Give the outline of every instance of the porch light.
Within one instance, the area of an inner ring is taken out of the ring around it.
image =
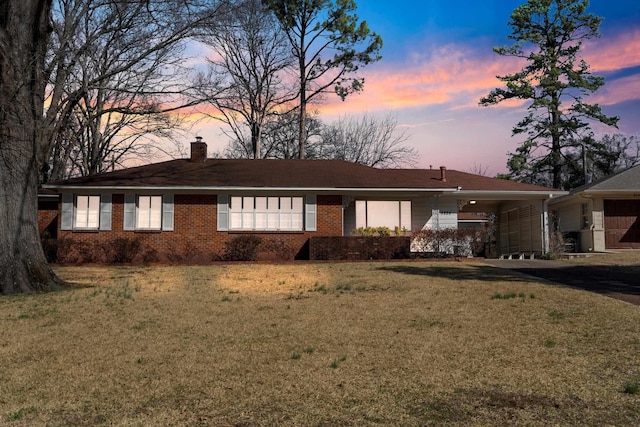
[[[478,203],[477,202],[476,200],[470,200],[469,203],[470,205],[474,205]]]

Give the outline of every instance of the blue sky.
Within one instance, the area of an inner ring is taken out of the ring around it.
[[[382,36],[384,43],[381,61],[363,68],[360,73],[366,80],[363,93],[351,95],[343,102],[336,97],[327,98],[324,104],[319,106],[320,118],[327,122],[348,114],[396,115],[399,125],[410,136],[406,143],[416,148],[420,154],[417,167],[441,166],[464,171],[486,168],[491,176],[505,171],[508,152],[515,150],[521,140],[511,137],[512,126],[525,115],[526,104],[511,103],[492,107],[478,107],[479,98],[501,84],[494,76],[517,71],[521,66],[512,58],[501,57],[493,53],[492,46],[510,44],[508,22],[511,12],[525,0],[428,0],[397,2],[385,0],[357,0],[359,17],[367,22],[370,28]],[[619,130],[596,125],[592,127],[596,134],[620,132],[630,135],[640,135],[640,3],[635,0],[592,0],[588,11],[604,18],[600,30],[602,37],[585,44],[582,57],[591,65],[594,74],[606,77],[607,85],[585,101],[599,103],[607,115],[620,115]]]

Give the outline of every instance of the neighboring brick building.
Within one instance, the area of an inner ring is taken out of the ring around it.
[[[206,144],[199,140],[193,144],[191,157],[90,176],[75,178],[45,186],[46,190],[60,193],[57,235],[59,256],[67,260],[82,260],[84,255],[97,251],[114,256],[124,252],[137,259],[200,262],[217,259],[228,249],[228,242],[244,235],[258,235],[262,241],[262,257],[307,258],[308,238],[316,236],[348,236],[357,228],[385,226],[405,230],[457,227],[458,212],[508,212],[526,207],[530,215],[523,224],[508,217],[508,251],[545,252],[546,201],[550,198],[563,193],[552,189],[479,176],[445,169],[378,169],[338,160],[259,160],[207,159]],[[515,247],[515,228],[534,238],[519,238],[519,246]],[[42,212],[43,223],[50,215]]]

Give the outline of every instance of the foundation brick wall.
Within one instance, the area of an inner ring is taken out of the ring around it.
[[[309,256],[311,260],[360,260],[383,259],[408,259],[411,255],[410,251],[411,239],[407,236],[372,236],[360,237],[352,236],[344,237],[322,236],[312,236],[309,241]]]
[[[64,251],[78,243],[78,247],[89,248],[108,245],[116,239],[138,239],[140,243],[140,258],[150,253],[154,253],[154,260],[162,262],[168,261],[201,263],[218,259],[224,253],[226,241],[243,234],[254,234],[259,236],[263,243],[270,241],[289,247],[292,257],[308,259],[308,239],[313,236],[342,236],[342,199],[341,195],[317,195],[317,231],[313,232],[251,232],[217,231],[217,195],[194,195],[174,194],[174,231],[123,231],[124,194],[112,194],[112,226],[110,231],[82,231],[58,230],[58,240],[66,243],[58,245],[58,259],[65,259]],[[263,253],[262,258],[269,259],[274,257]]]

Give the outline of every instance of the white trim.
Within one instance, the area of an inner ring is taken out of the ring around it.
[[[199,192],[204,191],[223,191],[227,193],[231,193],[237,191],[254,191],[267,192],[271,191],[275,192],[288,191],[315,192],[409,192],[443,193],[441,192],[454,193],[460,191],[458,187],[446,188],[406,187],[392,188],[376,188],[368,187],[364,188],[352,187],[257,187],[205,186],[114,186],[56,185],[43,185],[43,188],[71,190],[76,190],[80,189],[89,191],[98,189],[105,190],[148,191],[163,191],[170,190],[175,191],[186,190]]]
[[[483,200],[479,197],[484,197],[488,200],[495,200],[496,196],[540,196],[550,199],[570,194],[568,191],[527,191],[507,190],[503,191],[499,190],[461,190],[456,194],[463,196],[467,195],[474,196],[478,200]]]

